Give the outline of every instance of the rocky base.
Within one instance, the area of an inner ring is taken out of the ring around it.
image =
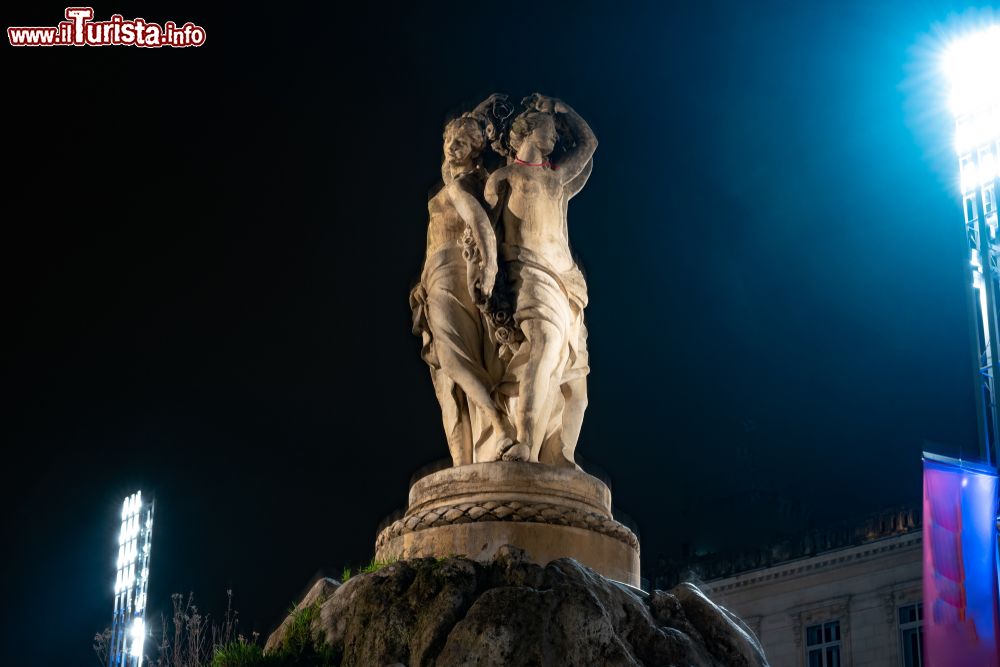
[[[355,576],[339,587],[329,580],[320,580],[297,608],[320,606],[311,628],[315,641],[327,643],[344,667],[464,667],[473,665],[494,667],[605,666],[766,667],[767,663],[757,639],[738,618],[710,601],[694,586],[686,583],[668,592],[656,591],[647,597],[609,580],[571,559],[558,559],[543,567],[527,561],[516,549],[504,549],[494,562],[482,563],[463,558],[423,559],[396,562],[376,572]],[[289,625],[286,621],[269,637],[266,651],[280,646]]]

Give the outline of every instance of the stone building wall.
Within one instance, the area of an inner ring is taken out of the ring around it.
[[[920,603],[922,596],[922,550],[920,529],[908,532],[740,573],[729,577],[702,582],[703,589],[717,603],[727,607],[745,619],[757,633],[772,667],[808,667],[806,634],[809,627],[837,621],[841,633],[838,648],[842,667],[903,667],[899,608]]]

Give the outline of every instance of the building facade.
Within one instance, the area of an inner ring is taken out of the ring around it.
[[[818,532],[765,549],[725,557],[713,556],[688,564],[683,578],[694,578],[711,599],[742,617],[758,636],[772,667],[922,667],[922,535],[917,514],[904,509],[875,515],[858,524]]]
[[[922,542],[920,530],[877,540],[861,545],[840,549],[705,583],[703,588],[710,598],[741,616],[757,634],[773,667],[921,667],[920,641],[922,618]]]

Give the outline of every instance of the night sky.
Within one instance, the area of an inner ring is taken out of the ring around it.
[[[613,481],[615,503],[640,526],[645,569],[662,554],[732,545],[728,525],[768,527],[775,519],[740,497],[787,498],[808,508],[808,522],[820,525],[920,499],[920,451],[977,456],[962,220],[946,119],[930,77],[937,24],[958,25],[969,15],[958,2],[694,3],[410,3],[409,8],[233,4],[224,10],[198,3],[96,5],[96,15],[198,22],[208,33],[199,49],[74,48],[4,49],[3,306],[2,398],[4,579],[0,665],[93,665],[91,637],[110,623],[120,499],[137,488],[157,499],[150,592],[152,612],[167,611],[170,593],[194,591],[205,611],[219,612],[231,587],[246,630],[268,632],[314,573],[369,561],[379,520],[404,504],[410,474],[447,453],[437,404],[411,326],[407,297],[423,263],[427,194],[439,177],[442,123],[497,90],[519,98],[536,90],[566,100],[591,124],[600,141],[589,185],[569,206],[570,237],[589,283],[590,402],[578,452]],[[4,25],[56,25],[65,5],[5,7]]]

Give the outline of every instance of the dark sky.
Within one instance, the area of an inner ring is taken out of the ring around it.
[[[209,36],[201,49],[69,48],[4,50],[3,305],[2,397],[4,581],[2,665],[90,665],[90,637],[110,622],[117,511],[123,496],[139,487],[157,499],[150,592],[153,611],[167,608],[170,593],[194,591],[208,611],[220,611],[225,589],[233,588],[246,628],[267,631],[316,570],[368,562],[379,519],[404,504],[410,473],[447,453],[429,377],[411,333],[407,296],[422,264],[427,193],[439,175],[442,123],[495,90],[520,97],[536,90],[567,100],[590,122],[600,140],[592,179],[569,209],[571,240],[589,279],[590,403],[578,451],[613,479],[616,504],[640,525],[645,566],[700,540],[724,542],[728,522],[767,525],[770,517],[719,511],[733,495],[753,490],[807,504],[813,522],[833,521],[920,498],[920,453],[928,440],[944,455],[977,455],[961,215],[947,148],[951,130],[922,111],[933,100],[919,74],[932,26],[965,9],[960,3],[733,2],[691,3],[411,3],[409,7],[333,8],[333,4],[208,7],[203,3],[98,5],[96,15],[198,22]],[[4,25],[55,25],[64,6],[33,4],[5,14]]]

